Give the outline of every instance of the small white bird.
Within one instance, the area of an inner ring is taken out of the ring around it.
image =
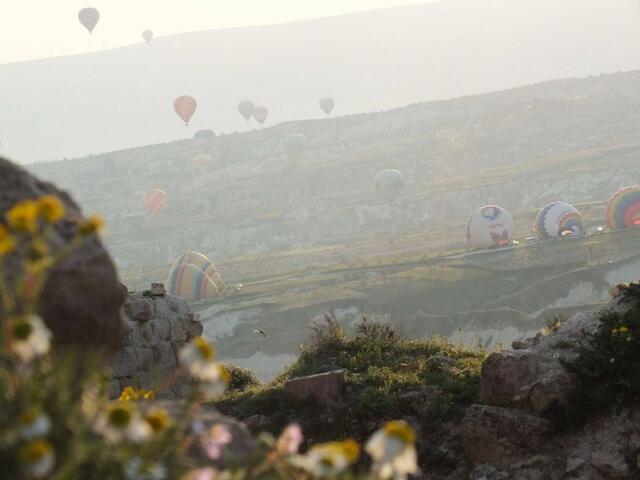
[[[257,335],[261,335],[266,338],[267,337],[266,333],[262,330],[261,329],[257,329],[253,332]]]

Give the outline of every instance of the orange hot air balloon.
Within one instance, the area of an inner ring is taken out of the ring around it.
[[[154,216],[158,214],[162,210],[166,204],[166,197],[167,195],[165,191],[156,188],[145,194],[144,199],[144,204],[147,209]]]
[[[254,108],[253,115],[254,119],[261,125],[263,125],[269,114],[269,112],[267,108],[260,106]]]
[[[193,97],[184,95],[178,98],[174,101],[174,109],[180,118],[184,121],[186,126],[188,126],[190,120],[195,112],[197,108],[197,101]]]

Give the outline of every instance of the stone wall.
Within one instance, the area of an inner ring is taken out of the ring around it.
[[[156,390],[160,397],[180,397],[185,392],[186,380],[182,379],[165,390],[158,392],[158,388],[173,376],[178,364],[177,354],[181,347],[195,337],[200,336],[203,328],[198,316],[192,313],[187,303],[181,298],[171,295],[154,295],[136,292],[128,295],[123,308],[125,327],[120,348],[111,359],[112,377],[109,386],[110,396],[118,396],[122,389],[127,386]]]

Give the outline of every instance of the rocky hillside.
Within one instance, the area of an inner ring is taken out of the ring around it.
[[[550,480],[571,478],[594,480],[639,478],[640,469],[637,458],[640,451],[640,414],[637,401],[640,394],[637,353],[640,337],[640,287],[633,285],[616,290],[616,297],[606,308],[577,315],[565,322],[549,322],[544,331],[529,340],[514,343],[513,348],[488,354],[433,339],[426,341],[403,340],[387,327],[363,322],[352,337],[346,337],[330,316],[326,324],[316,329],[312,341],[302,346],[299,359],[272,383],[232,392],[216,404],[222,411],[243,418],[253,429],[277,429],[291,420],[301,422],[311,442],[338,433],[363,439],[383,418],[403,418],[417,430],[419,454],[425,479]]]
[[[259,131],[221,136],[208,140],[187,140],[29,167],[43,177],[70,189],[88,209],[105,214],[111,231],[106,240],[121,270],[164,265],[188,248],[204,251],[216,261],[236,255],[256,254],[362,240],[373,235],[397,235],[413,231],[434,233],[428,248],[445,250],[463,238],[466,218],[477,207],[490,201],[506,207],[519,219],[550,201],[603,202],[620,186],[637,183],[640,171],[637,161],[640,126],[640,72],[634,72],[547,83],[495,93],[433,103],[419,104],[386,112],[329,119],[287,123]],[[390,167],[402,169],[408,181],[402,196],[390,205],[377,198],[371,181],[377,170]],[[156,186],[167,191],[167,206],[153,222],[144,214],[142,195]],[[294,158],[285,154],[284,141],[290,133],[302,133],[309,139],[306,151]],[[214,160],[208,168],[191,165],[192,156],[208,151]],[[518,225],[517,237],[531,234],[530,217]],[[591,221],[602,223],[601,211]]]

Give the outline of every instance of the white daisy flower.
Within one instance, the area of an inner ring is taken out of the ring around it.
[[[31,314],[12,319],[12,323],[11,327],[13,338],[11,346],[14,352],[24,363],[28,363],[33,359],[41,356],[45,354],[49,351],[50,345],[51,333],[39,316]]]
[[[346,441],[324,443],[314,446],[308,451],[306,455],[295,457],[291,460],[292,464],[307,471],[309,473],[317,477],[334,477],[340,475],[351,465],[357,461],[360,451],[360,447],[356,441],[352,440],[344,440]]]
[[[100,415],[95,425],[95,429],[98,433],[102,434],[108,443],[118,443],[124,440],[128,440],[134,443],[141,443],[149,439],[152,433],[152,428],[139,413],[134,404],[130,402],[117,401],[111,403],[108,407],[105,412]]]
[[[208,378],[216,374],[212,366],[214,365],[215,353],[214,347],[202,337],[197,337],[191,342],[183,347],[179,353],[179,359],[182,364],[189,372],[195,378],[208,381]]]
[[[30,442],[21,447],[18,452],[18,458],[21,466],[27,475],[37,478],[43,478],[47,476],[53,471],[55,464],[55,453],[51,444],[47,440],[39,439]]]
[[[153,462],[145,462],[140,458],[136,457],[125,465],[125,478],[128,480],[163,480],[167,478],[167,468],[160,464]]]
[[[50,430],[51,424],[50,420],[48,416],[36,410],[30,410],[19,416],[18,421],[19,425],[18,429],[18,433],[21,438],[28,440],[46,436]]]
[[[225,392],[231,380],[228,372],[221,364],[213,363],[207,368],[205,377],[200,379],[200,382],[198,386],[199,390],[204,396],[208,400],[218,397]]]
[[[366,444],[365,449],[374,461],[372,469],[374,474],[379,478],[384,480],[391,479],[397,480],[406,479],[409,474],[414,474],[418,472],[417,457],[415,446],[415,433],[405,421],[392,421],[385,424],[383,428],[375,432]]]

